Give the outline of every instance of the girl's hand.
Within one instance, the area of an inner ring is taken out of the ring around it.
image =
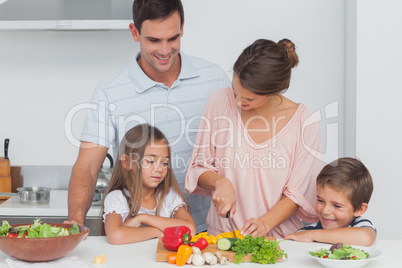
[[[127,220],[123,223],[124,226],[135,227],[140,227],[142,225],[143,221],[143,216],[145,215],[141,214],[139,214],[134,217]]]
[[[234,215],[234,214],[236,210],[236,203],[235,192],[232,184],[227,178],[221,177],[221,178],[217,180],[215,185],[215,189],[212,194],[212,200],[217,211],[218,215],[225,218],[228,211],[230,211],[230,215]]]
[[[288,240],[292,240],[302,242],[314,242],[314,241],[311,236],[311,232],[309,231],[301,231],[296,233],[290,234],[285,236],[284,239]]]
[[[267,229],[263,222],[259,219],[253,218],[248,219],[242,228],[240,233],[244,236],[249,235],[254,236],[252,237],[262,236],[266,236],[269,230],[267,230]]]

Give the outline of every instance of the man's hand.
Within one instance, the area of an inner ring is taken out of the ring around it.
[[[72,224],[77,223],[79,225],[85,225],[82,223],[80,223],[75,220],[66,220],[62,223],[67,224]]]

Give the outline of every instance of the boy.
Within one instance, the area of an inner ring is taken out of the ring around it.
[[[376,238],[376,229],[369,220],[361,217],[368,210],[368,205],[373,189],[373,184],[371,176],[369,172],[362,162],[356,159],[347,157],[341,158],[325,166],[319,174],[317,178],[317,203],[316,208],[320,222],[300,229],[295,233],[285,236],[286,239],[304,242],[313,242],[336,243],[340,242],[350,245],[354,245],[369,246],[373,244]]]

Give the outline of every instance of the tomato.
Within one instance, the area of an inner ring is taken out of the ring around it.
[[[196,241],[196,242],[191,245],[197,247],[201,250],[205,249],[208,245],[208,241],[204,238],[202,237],[200,238]]]
[[[324,256],[323,258],[328,258],[328,256]]]
[[[14,238],[18,237],[18,234],[10,233],[9,234],[8,232],[7,237],[11,237]]]

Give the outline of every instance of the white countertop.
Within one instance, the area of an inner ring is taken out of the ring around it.
[[[155,262],[157,244],[158,240],[154,239],[143,242],[124,245],[111,245],[104,236],[90,236],[79,245],[67,256],[76,256],[84,263],[91,267],[105,268],[118,267],[177,267],[164,262]],[[227,266],[214,265],[214,267],[279,267],[298,267],[305,268],[323,267],[315,260],[307,255],[307,250],[323,246],[327,244],[315,243],[305,243],[290,241],[282,241],[280,247],[288,254],[288,258],[274,265],[262,266],[260,264],[248,263],[243,263],[239,265],[231,263]],[[371,261],[365,268],[374,268],[383,267],[388,268],[401,267],[399,256],[402,243],[402,240],[381,240],[377,241],[374,246],[382,253],[380,257]],[[92,261],[95,256],[105,254],[108,260],[107,264],[99,265],[92,264]],[[4,253],[0,251],[0,268],[9,266],[3,261],[8,257]],[[187,264],[186,267],[192,267]]]
[[[49,204],[40,204],[36,205],[26,204],[21,204],[20,199],[18,195],[11,197],[6,201],[0,204],[0,216],[22,216],[43,217],[47,216],[52,217],[63,217],[67,218],[68,214],[68,206],[67,202],[68,192],[67,190],[51,190]],[[100,213],[100,206],[91,206],[91,207],[87,214],[87,217],[99,217]]]

